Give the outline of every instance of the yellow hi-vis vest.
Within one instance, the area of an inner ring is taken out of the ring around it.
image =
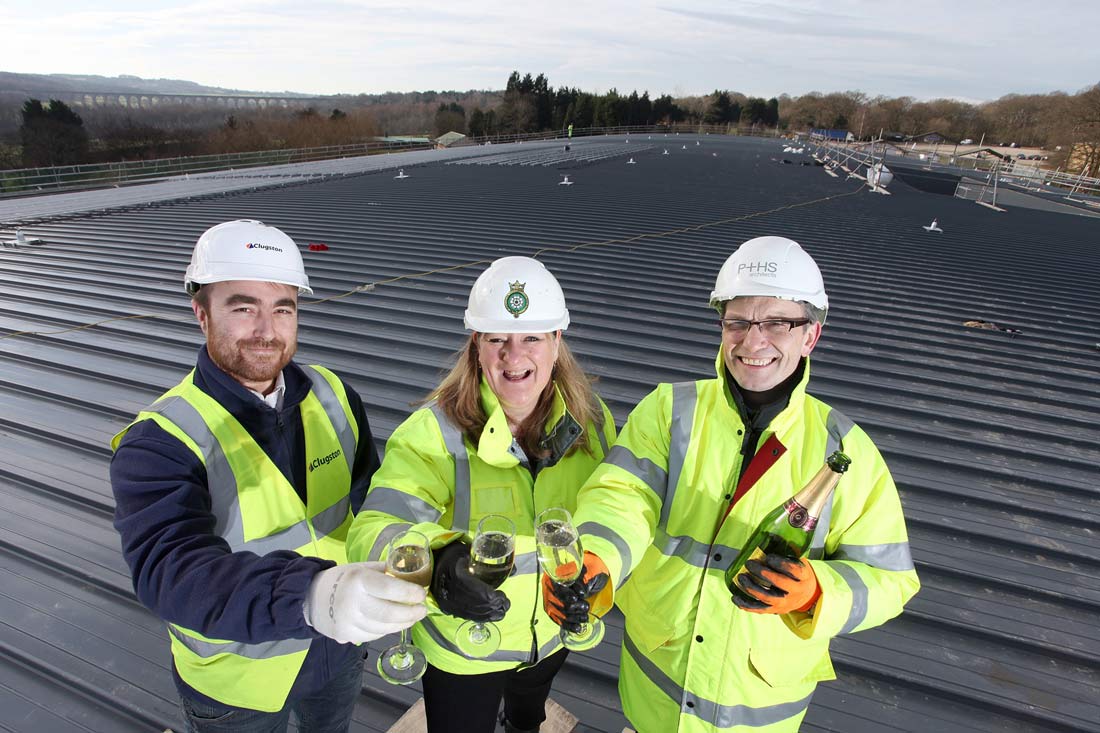
[[[716,379],[660,385],[633,410],[614,448],[579,493],[576,517],[585,547],[603,559],[618,584],[629,574],[614,599],[626,618],[619,686],[624,713],[638,733],[795,733],[819,681],[835,678],[828,651],[832,637],[874,627],[897,615],[919,587],[897,490],[883,459],[868,436],[843,415],[805,392],[809,366],[785,409],[771,423],[755,449],[766,468],[723,520],[742,470],[740,444],[747,429],[726,387],[723,362],[719,355]],[[754,614],[734,606],[723,575],[764,515],[805,485],[831,451],[841,446],[853,460],[819,521],[808,555],[823,594],[811,613]]]
[[[526,464],[528,460],[510,432],[503,409],[483,378],[480,398],[489,418],[477,444],[471,442],[435,403],[415,412],[394,431],[387,443],[383,464],[373,476],[371,488],[348,536],[349,561],[380,560],[390,538],[410,527],[425,534],[436,549],[459,537],[472,538],[481,519],[488,514],[504,514],[516,524],[514,571],[500,587],[512,604],[506,616],[496,624],[502,635],[499,649],[483,659],[468,658],[453,642],[462,619],[442,613],[430,602],[428,616],[412,628],[413,640],[433,666],[454,674],[483,674],[535,663],[561,649],[558,626],[543,611],[534,533],[537,514],[550,506],[574,510],[576,491],[604,457],[615,436],[614,420],[602,401],[603,426],[582,426],[569,414],[555,386],[555,402],[545,426],[550,454],[561,456],[557,463],[540,469],[535,479]],[[587,430],[588,450],[578,449],[565,455],[582,433]]]
[[[276,550],[293,550],[299,554],[346,563],[345,540],[352,518],[349,495],[359,429],[342,383],[331,371],[317,365],[304,368],[313,385],[300,407],[307,456],[312,458],[307,475],[307,504],[303,504],[294,487],[237,420],[213,398],[193,383],[194,371],[150,406],[111,441],[115,450],[130,427],[143,420],[151,420],[192,450],[206,468],[216,533],[227,542],[232,552],[251,552],[261,556]],[[168,623],[171,649],[178,673],[186,683],[206,696],[232,706],[270,712],[282,709],[311,644],[311,639],[287,639],[253,644],[210,638],[196,631]]]

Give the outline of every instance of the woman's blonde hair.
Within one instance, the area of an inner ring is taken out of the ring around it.
[[[588,426],[590,422],[603,429],[604,415],[591,385],[593,380],[585,374],[569,349],[563,337],[559,336],[558,357],[553,369],[551,379],[541,395],[535,408],[525,421],[519,443],[528,455],[538,455],[541,451],[539,444],[545,434],[545,423],[552,409],[555,383],[561,393],[567,410],[584,430],[571,449],[582,448],[592,453]],[[454,364],[449,373],[425,401],[435,400],[446,415],[474,444],[478,442],[488,417],[481,403],[480,390],[480,366],[478,356],[478,333],[473,332],[464,346],[457,352]]]

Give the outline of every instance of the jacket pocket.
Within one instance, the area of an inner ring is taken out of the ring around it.
[[[668,614],[658,613],[652,610],[642,594],[636,591],[637,584],[629,581],[620,590],[615,602],[623,612],[626,620],[626,633],[638,648],[648,654],[672,639],[674,635],[674,628],[666,621]]]
[[[486,515],[493,514],[500,514],[513,518],[519,510],[516,500],[514,488],[510,486],[484,486],[476,488],[472,493],[471,522],[470,532],[476,531],[477,522]]]
[[[763,646],[750,649],[749,659],[755,673],[771,687],[781,687],[810,684],[836,679],[836,675],[831,662],[828,643],[793,646]]]

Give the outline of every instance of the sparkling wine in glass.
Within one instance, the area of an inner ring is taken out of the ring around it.
[[[429,539],[420,532],[409,530],[395,536],[389,543],[385,572],[393,577],[426,587],[430,584],[432,573],[432,556]],[[402,629],[398,644],[387,649],[378,659],[377,666],[380,676],[391,684],[406,685],[416,681],[424,674],[427,664],[423,653],[408,640],[409,629]]]
[[[485,517],[480,521],[470,552],[468,571],[494,589],[499,587],[511,573],[514,564],[515,524],[504,515],[492,514]],[[483,658],[498,650],[500,645],[500,630],[493,622],[478,622],[466,620],[459,628],[456,634],[456,644],[468,657]]]
[[[557,585],[568,586],[582,576],[583,548],[569,512],[563,508],[555,507],[544,510],[537,518],[536,537],[537,554],[542,571]],[[570,650],[583,651],[594,647],[603,639],[604,629],[602,621],[590,613],[588,620],[576,633],[562,628],[560,635],[563,645]]]

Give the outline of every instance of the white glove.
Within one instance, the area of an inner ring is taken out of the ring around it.
[[[361,562],[336,566],[322,571],[315,576],[306,595],[303,610],[306,623],[319,633],[342,643],[364,643],[407,628],[426,615],[425,589],[415,584],[386,575],[383,562]]]

